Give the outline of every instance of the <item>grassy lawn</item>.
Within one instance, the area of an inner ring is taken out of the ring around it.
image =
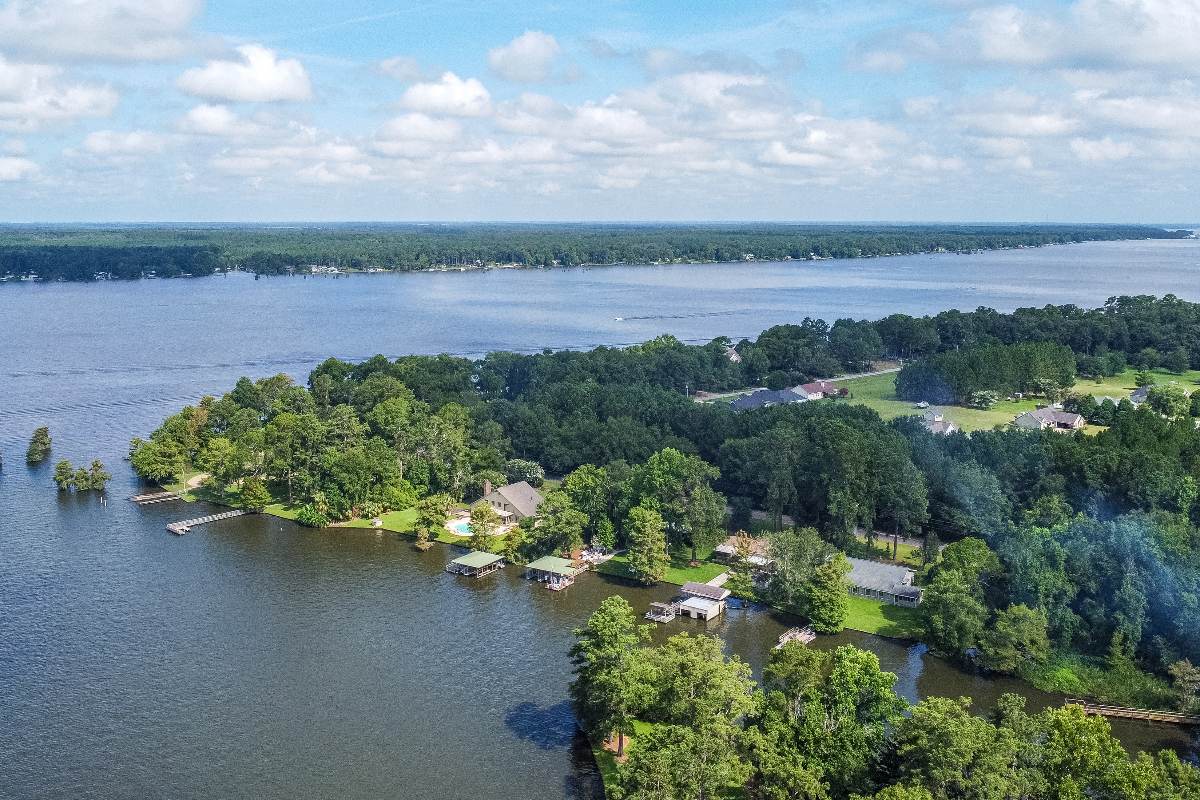
[[[852,394],[850,402],[864,405],[876,411],[885,420],[922,413],[912,402],[899,400],[895,397],[894,381],[897,376],[893,373],[838,382]],[[1035,409],[1039,403],[1046,403],[1042,398],[1013,401],[1002,400],[988,411],[952,406],[944,407],[944,419],[954,422],[965,432],[990,429],[999,424],[1010,423],[1018,414]],[[1079,393],[1089,393],[1098,398],[1109,396],[1117,400],[1127,396],[1137,387],[1132,379],[1137,370],[1129,369],[1120,375],[1103,379],[1098,384],[1095,380],[1079,378],[1072,391]],[[1164,383],[1173,380],[1187,388],[1200,382],[1200,371],[1192,370],[1180,375],[1154,369],[1153,374],[1157,382]],[[1095,434],[1104,428],[1089,425],[1084,428],[1085,433]]]
[[[410,534],[415,535],[415,527],[417,512],[415,507],[385,514],[380,517],[383,524],[382,528],[393,532]],[[340,527],[363,528],[371,528],[371,519],[356,519],[338,525]]]
[[[688,581],[704,583],[728,570],[726,565],[707,561],[703,561],[697,568],[688,566],[689,554],[676,554],[672,561],[672,565],[668,568],[663,580],[668,583],[681,585]],[[597,571],[630,580],[633,576],[629,569],[628,555],[619,555],[596,567]]]
[[[1137,388],[1133,378],[1137,371],[1131,368],[1117,376],[1102,378],[1099,383],[1090,379],[1079,378],[1073,390],[1080,393],[1090,393],[1098,399],[1107,396],[1119,400]],[[1180,375],[1159,369],[1150,371],[1157,383],[1168,383],[1172,380],[1188,389],[1200,382],[1200,371],[1191,370]]]
[[[899,638],[915,638],[918,614],[916,610],[887,604],[882,602],[854,596],[849,596],[849,611],[846,623],[847,628],[864,632]]]
[[[876,411],[885,420],[924,413],[913,402],[900,400],[895,397],[895,372],[840,382],[838,385],[846,387],[852,396],[848,402],[865,405]],[[1018,414],[1037,408],[1037,402],[1028,398],[1017,401],[1002,401],[988,411],[952,406],[944,407],[945,419],[953,422],[966,432],[993,428],[996,424],[1009,424]]]
[[[921,565],[920,548],[904,544],[899,544],[898,553],[900,561],[911,567],[919,569]],[[892,546],[888,538],[880,538],[875,541],[873,548],[874,552],[870,557],[881,559],[890,559]],[[862,545],[866,546],[866,538],[859,536],[858,540]]]

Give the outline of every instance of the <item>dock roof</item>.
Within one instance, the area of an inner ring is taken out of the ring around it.
[[[563,575],[571,575],[575,573],[576,568],[572,560],[549,556],[545,556],[527,565],[527,569],[540,571]]]
[[[471,568],[479,568],[487,566],[497,561],[503,559],[501,555],[480,551],[474,551],[458,558],[453,559],[452,563],[459,564]]]
[[[717,601],[724,600],[730,596],[731,592],[723,587],[715,586],[708,584],[691,581],[686,581],[682,588],[682,592],[684,595],[704,598]]]

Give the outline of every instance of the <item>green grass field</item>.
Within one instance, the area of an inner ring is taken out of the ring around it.
[[[915,638],[918,627],[918,614],[916,610],[892,605],[871,599],[849,596],[849,611],[846,623],[847,628],[869,633],[898,638]]]
[[[677,554],[672,558],[672,565],[668,568],[663,580],[667,583],[681,585],[688,581],[704,583],[728,570],[727,565],[703,560],[698,567],[688,567],[688,558],[690,554]],[[596,571],[622,578],[632,579],[627,555],[619,555],[595,567]]]
[[[898,554],[901,562],[911,567],[920,569],[921,565],[920,548],[904,544],[900,544],[898,548]],[[891,553],[891,546],[890,539],[881,538],[876,540],[873,547],[874,552],[869,558],[890,559]],[[866,542],[865,537],[859,536],[858,541],[865,546]]]
[[[912,402],[899,400],[895,397],[895,373],[838,382],[839,387],[846,387],[852,395],[850,402],[873,408],[885,420],[922,413]],[[945,419],[954,423],[967,432],[988,429],[1011,422],[1018,414],[1035,409],[1042,400],[1022,399],[1018,401],[1002,400],[988,411],[952,406],[944,407]],[[1078,379],[1072,391],[1078,393],[1089,393],[1099,398],[1110,396],[1117,400],[1128,396],[1136,387],[1133,378],[1136,370],[1129,369],[1120,375],[1102,379],[1099,383],[1090,379]],[[1179,375],[1156,369],[1153,374],[1157,382],[1164,383],[1173,380],[1187,387],[1200,383],[1200,371],[1193,370]],[[1089,424],[1084,430],[1093,434],[1103,429]]]

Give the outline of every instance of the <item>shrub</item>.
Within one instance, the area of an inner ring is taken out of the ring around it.
[[[312,504],[305,504],[298,512],[295,520],[297,523],[308,527],[319,528],[327,527],[329,523],[329,517],[323,513],[317,511]]]

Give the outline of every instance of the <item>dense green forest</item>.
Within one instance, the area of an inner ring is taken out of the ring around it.
[[[817,570],[833,551],[855,552],[855,529],[926,536],[951,543],[939,557],[933,547],[924,571],[923,639],[940,653],[960,658],[981,649],[992,669],[1020,673],[1065,691],[1092,691],[1124,704],[1191,707],[1187,687],[1200,658],[1200,435],[1186,403],[1172,415],[1124,401],[1110,410],[1109,427],[1096,435],[1000,430],[946,436],[930,434],[913,416],[886,422],[869,408],[837,398],[736,413],[722,403],[696,403],[686,392],[737,388],[774,375],[788,380],[853,368],[867,349],[896,347],[892,317],[877,323],[802,321],[736,344],[741,361],[730,360],[725,339],[694,347],[665,336],[635,347],[524,354],[497,352],[475,361],[447,356],[375,357],[357,365],[330,359],[312,371],[303,387],[284,374],[255,381],[244,378],[220,399],[209,397],[171,417],[145,441],[135,440],[131,460],[140,477],[171,482],[185,469],[210,472],[214,491],[233,498],[262,481],[275,500],[301,508],[309,525],[416,506],[427,530],[439,527],[450,504],[479,496],[483,486],[547,473],[564,477],[561,489],[549,493],[541,525],[521,529],[504,542],[506,555],[519,560],[562,551],[594,539],[628,548],[639,579],[660,577],[662,548],[701,554],[724,536],[725,504],[732,506],[735,526],[747,524],[750,509],[764,509],[778,524],[788,515],[799,527],[773,535],[771,549],[789,562],[766,592],[775,605],[811,615]],[[1169,298],[1116,298],[1101,309],[1022,309],[1013,314],[948,312],[956,325],[944,339],[939,317],[913,321],[929,333],[915,364],[938,354],[1000,353],[1023,342],[1042,342],[1055,365],[1085,327],[1093,331],[1090,350],[1073,350],[1081,371],[1089,358],[1145,359],[1182,348],[1197,363],[1198,306]]]
[[[851,258],[944,251],[968,251],[1062,244],[1085,241],[1183,237],[1191,233],[1144,226],[1064,225],[849,226],[845,225],[657,225],[346,224],[318,226],[203,226],[184,228],[125,227],[13,226],[0,229],[0,276],[36,274],[41,280],[94,280],[99,273],[113,278],[203,276],[217,269],[240,269],[270,276],[313,265],[330,265],[345,269],[419,270],[437,266],[511,264],[533,267],[726,261],[828,258]]]
[[[876,655],[847,645],[825,653],[794,641],[771,653],[760,688],[750,679],[750,668],[736,657],[726,657],[719,639],[680,633],[657,647],[645,646],[648,634],[624,599],[614,595],[593,614],[570,654],[576,670],[570,692],[574,714],[597,747],[608,741],[621,757],[600,753],[607,796],[616,800],[655,800],[744,796],[758,800],[1144,800],[1190,800],[1200,795],[1200,772],[1168,751],[1131,758],[1112,735],[1105,717],[1085,715],[1077,704],[1029,714],[1023,697],[1006,693],[987,717],[971,715],[970,700],[930,697],[912,707],[895,692],[897,675],[882,671]]]

